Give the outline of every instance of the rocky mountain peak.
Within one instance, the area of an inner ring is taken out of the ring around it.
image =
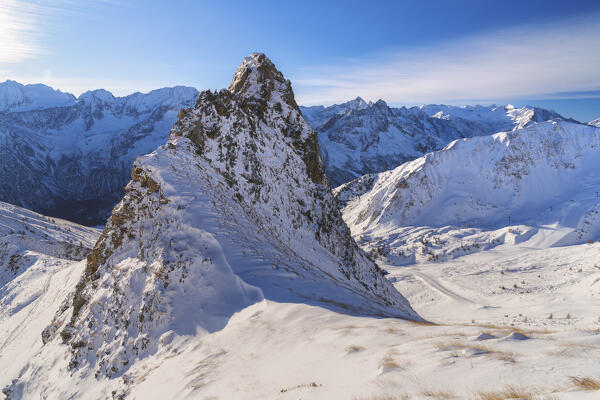
[[[136,160],[124,198],[114,209],[98,241],[88,257],[85,271],[74,292],[71,303],[61,309],[43,335],[44,342],[62,341],[70,346],[69,370],[109,377],[124,373],[137,360],[156,353],[164,334],[188,335],[222,329],[233,313],[264,299],[279,302],[301,302],[331,308],[347,313],[419,319],[404,298],[385,277],[383,272],[353,241],[330,189],[318,151],[316,135],[295,106],[290,84],[264,55],[255,54],[246,58],[236,73],[230,90],[202,92],[194,107],[182,110],[166,145]],[[283,101],[288,94],[293,102]]]
[[[268,57],[261,53],[254,53],[244,59],[242,63],[235,72],[231,83],[229,87],[229,91],[235,94],[242,95],[263,101],[282,101],[298,111],[298,106],[295,101],[290,81],[285,79],[283,75],[275,66]]]

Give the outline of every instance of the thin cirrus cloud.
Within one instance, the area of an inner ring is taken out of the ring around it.
[[[551,24],[520,27],[441,43],[422,49],[385,54],[362,60],[349,60],[329,65],[309,67],[299,72],[293,81],[300,101],[304,104],[331,104],[350,99],[359,95],[370,100],[384,99],[393,103],[404,103],[457,102],[476,99],[483,100],[552,97],[553,93],[568,94],[570,98],[588,97],[600,88],[600,14]]]
[[[40,19],[40,6],[34,3],[15,0],[3,0],[0,4],[0,47],[2,50],[0,53],[0,67],[6,64],[17,63],[27,59],[39,56],[42,52],[38,42],[41,33],[39,29]]]
[[[56,22],[62,17],[69,17],[80,16],[91,11],[88,10],[99,4],[121,4],[122,0],[87,0],[81,3],[77,0],[1,0],[0,5],[0,70],[23,61],[45,55],[46,51],[42,48],[42,42],[56,27]]]

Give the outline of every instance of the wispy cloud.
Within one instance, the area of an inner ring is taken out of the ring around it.
[[[38,5],[26,2],[15,0],[3,0],[0,4],[0,49],[0,66],[9,63],[16,63],[29,58],[35,57],[41,54],[41,50],[38,44],[40,33],[39,27],[40,21],[40,9]]]
[[[35,58],[45,54],[48,50],[42,48],[42,40],[48,35],[52,34],[53,30],[58,28],[53,25],[60,17],[80,17],[93,11],[94,7],[104,5],[123,5],[126,0],[87,0],[83,2],[76,0],[0,0],[0,70],[28,59]]]
[[[479,99],[484,100],[546,96],[550,93],[584,91],[600,89],[600,14],[550,24],[520,27],[452,41],[442,41],[425,49],[409,50],[392,53],[308,68],[297,74],[293,81],[300,102],[304,104],[331,104],[359,96],[372,100],[381,98],[393,103],[422,103]]]

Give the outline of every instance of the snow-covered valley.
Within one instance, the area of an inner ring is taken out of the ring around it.
[[[334,189],[343,207],[343,215],[357,241],[366,250],[397,265],[409,263],[442,260],[507,244],[529,243],[532,248],[546,248],[597,240],[600,235],[600,172],[600,128],[563,121],[549,121],[513,131],[454,141],[445,148],[383,173],[365,176]]]

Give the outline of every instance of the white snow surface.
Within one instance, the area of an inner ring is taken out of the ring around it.
[[[600,118],[598,118],[588,122],[588,124],[593,126],[600,127]]]
[[[69,222],[44,216],[0,201],[0,384],[4,386],[19,373],[29,358],[42,348],[41,332],[50,322],[60,304],[73,288],[83,270],[85,263],[80,262],[93,246],[100,232],[96,229],[85,227]]]
[[[169,332],[162,336],[155,353],[135,363],[126,376],[118,379],[69,377],[64,359],[65,346],[54,340],[47,344],[40,361],[54,367],[42,369],[54,385],[32,379],[30,386],[46,386],[36,394],[14,392],[13,398],[64,398],[64,393],[56,388],[69,385],[74,398],[111,399],[113,390],[118,391],[129,381],[126,399],[305,399],[367,399],[380,398],[430,400],[438,398],[478,400],[480,392],[501,392],[512,386],[524,397],[530,393],[540,399],[594,400],[599,392],[580,390],[569,377],[597,378],[600,374],[600,335],[598,331],[600,267],[600,244],[585,244],[542,250],[532,250],[519,246],[461,257],[448,263],[420,264],[410,267],[388,267],[397,288],[407,295],[419,313],[439,325],[416,324],[404,320],[355,316],[301,303],[284,303],[262,300],[234,314],[223,329],[211,334],[181,335]],[[63,287],[63,282],[52,281],[50,288]]]

